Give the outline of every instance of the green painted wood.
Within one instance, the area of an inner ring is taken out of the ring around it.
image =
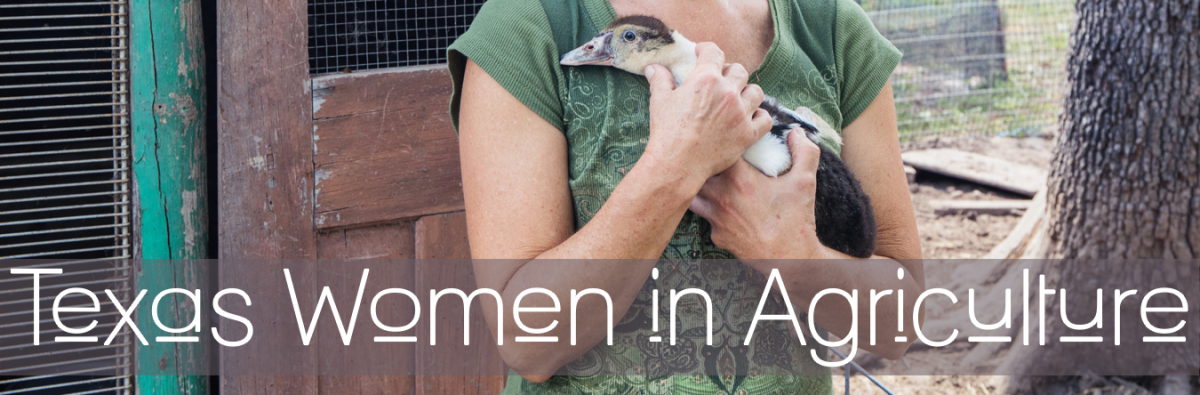
[[[139,346],[136,354],[139,374],[137,381],[138,392],[149,394],[208,394],[208,377],[183,374],[198,372],[210,360],[204,344],[209,343],[207,314],[201,313],[201,332],[182,334],[200,337],[202,343],[179,343],[157,342],[155,337],[172,335],[155,326],[150,310],[154,297],[166,289],[202,290],[200,312],[206,311],[213,295],[207,295],[208,266],[194,259],[206,258],[207,232],[205,150],[205,70],[200,1],[130,0],[132,111],[134,170],[138,198],[139,242],[134,256],[142,258],[136,279],[138,288],[149,291],[139,307],[136,321],[150,344]],[[186,326],[197,309],[185,295],[175,294],[164,298],[157,308],[164,325],[179,328]]]

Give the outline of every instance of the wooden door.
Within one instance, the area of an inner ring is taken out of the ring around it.
[[[456,136],[447,113],[451,82],[444,65],[426,66],[311,77],[308,66],[306,1],[302,0],[221,0],[218,4],[219,249],[221,258],[312,259],[469,259]],[[296,348],[280,355],[261,355],[262,363],[295,363],[306,375],[269,377],[223,376],[221,388],[228,393],[403,393],[426,394],[461,393],[498,393],[504,384],[504,376],[472,375],[437,376],[425,371],[441,357],[416,347],[408,352],[381,352],[366,341],[351,346]],[[389,285],[417,289],[473,286],[474,279],[467,270],[418,262],[415,266],[387,274]],[[412,364],[415,376],[323,376],[335,366],[400,359],[400,364]],[[225,265],[220,268],[221,281],[279,275],[281,263],[258,263],[251,265]],[[295,323],[287,315],[291,306],[281,305],[281,320],[256,324],[256,333],[295,333]],[[296,287],[317,294],[323,285],[350,295],[357,284],[329,284],[318,278],[298,278]],[[488,332],[475,321],[472,344],[495,344]],[[336,328],[319,326],[315,342],[336,342]],[[502,365],[493,348],[477,358]],[[462,316],[449,305],[438,315]]]

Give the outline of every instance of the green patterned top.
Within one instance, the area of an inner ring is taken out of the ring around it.
[[[804,324],[805,345],[801,345],[788,322],[760,321],[749,346],[742,345],[766,283],[765,276],[737,262],[731,254],[712,245],[708,223],[690,212],[684,216],[661,257],[658,280],[648,280],[626,316],[615,326],[613,347],[601,343],[542,384],[531,383],[514,374],[509,377],[505,394],[786,394],[831,392],[830,370],[814,363],[809,350],[825,355]],[[467,57],[471,59],[525,105],[564,133],[568,144],[569,187],[572,193],[577,230],[589,222],[644,151],[649,133],[648,86],[644,78],[608,66],[559,67],[559,55],[587,41],[617,16],[608,0],[491,0],[484,5],[469,30],[450,46],[447,57],[454,84],[450,113],[457,128],[460,92]],[[874,100],[902,55],[877,32],[864,11],[851,0],[770,0],[775,37],[762,64],[749,79],[789,108],[807,106],[838,130],[853,121]],[[713,345],[706,344],[706,310],[695,296],[680,299],[677,345],[649,342],[649,336],[669,337],[667,297],[660,298],[659,332],[651,330],[651,291],[658,288],[660,296],[690,288],[701,288],[713,299]],[[769,298],[762,314],[779,314],[787,311],[779,297]]]

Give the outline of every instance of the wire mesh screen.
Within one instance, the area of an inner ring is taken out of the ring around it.
[[[131,255],[131,186],[129,169],[127,0],[4,0],[0,2],[0,393],[127,393],[130,387],[131,345],[126,335],[118,335],[110,344],[57,342],[56,337],[64,334],[50,317],[51,302],[60,291],[75,287],[117,290],[121,303],[129,303],[124,292],[132,286],[132,270],[127,260]],[[49,265],[78,274],[42,277],[38,326],[30,318],[34,300],[31,275],[14,275],[7,269],[33,265],[12,259],[54,259]],[[99,327],[115,325],[117,312],[101,303],[102,313],[70,315],[62,320],[72,327],[84,327],[94,319]],[[63,298],[63,306],[90,306],[92,301],[80,293]],[[32,346],[33,333],[41,333],[42,346]]]
[[[931,135],[964,134],[986,134],[1010,136],[1031,136],[1055,131],[1061,109],[1061,99],[1066,87],[1066,62],[1070,29],[1074,20],[1074,0],[862,0],[861,4],[880,32],[904,53],[904,59],[892,76],[901,138],[908,139]]]
[[[309,57],[311,74],[318,74],[443,63],[446,49],[457,37],[465,32],[484,1],[480,0],[309,0]]]

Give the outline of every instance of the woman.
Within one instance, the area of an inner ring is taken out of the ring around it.
[[[529,288],[544,287],[568,302],[571,289],[601,288],[611,296],[616,327],[612,346],[607,343],[607,304],[599,297],[581,298],[576,308],[521,316],[527,328],[543,328],[558,322],[546,335],[558,336],[559,343],[517,343],[514,336],[527,335],[510,317],[496,317],[488,299],[483,308],[493,332],[503,324],[502,357],[519,376],[511,375],[505,393],[829,393],[830,372],[813,361],[810,349],[825,357],[805,325],[803,346],[788,321],[760,321],[749,345],[743,343],[769,273],[778,268],[792,305],[804,312],[817,292],[826,288],[859,289],[856,318],[849,304],[825,298],[809,319],[843,339],[854,328],[861,349],[897,359],[915,337],[894,308],[876,312],[876,345],[869,345],[870,290],[901,290],[914,297],[924,290],[915,220],[901,163],[889,75],[901,57],[851,0],[492,0],[483,7],[469,31],[450,47],[449,62],[456,89],[450,110],[458,128],[471,250],[474,259],[506,259],[476,263],[477,285],[499,291],[507,302]],[[835,147],[872,200],[878,225],[877,259],[855,260],[821,245],[815,236],[812,204],[818,147],[796,133],[788,138],[795,164],[789,174],[769,179],[739,158],[742,152],[769,129],[771,121],[757,108],[765,92],[790,107],[808,106],[843,134],[844,147]],[[559,67],[558,55],[589,39],[618,15],[652,14],[697,43],[698,68],[677,88],[665,68],[653,65],[645,78],[606,67]],[[678,345],[649,341],[651,335],[670,336],[666,301],[653,311],[650,294],[699,287],[713,297],[714,345],[705,344],[706,308],[681,309]],[[533,295],[521,307],[555,306],[548,297]],[[770,298],[763,315],[788,311],[780,300]],[[577,345],[570,346],[572,314],[577,318]],[[896,306],[894,296],[879,299],[879,306]]]

